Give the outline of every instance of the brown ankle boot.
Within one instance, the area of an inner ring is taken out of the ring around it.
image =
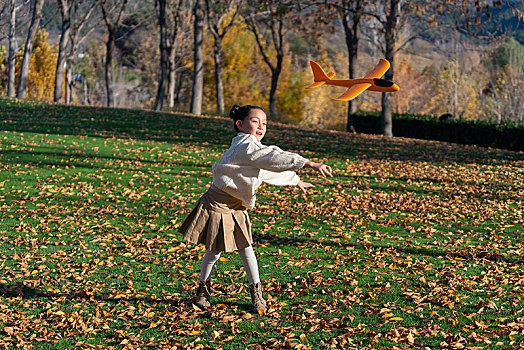
[[[204,282],[200,281],[199,286],[196,297],[195,298],[194,304],[198,307],[203,310],[211,305],[210,303],[211,291],[210,281],[208,281]]]
[[[257,284],[251,284],[250,287],[251,297],[253,305],[254,312],[260,314],[264,314],[267,310],[267,304],[263,297],[261,284],[259,283],[255,283]]]

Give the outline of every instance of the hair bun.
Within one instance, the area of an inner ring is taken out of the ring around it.
[[[234,119],[236,114],[237,114],[241,107],[237,105],[234,105],[231,109],[230,114],[229,112],[229,117]]]

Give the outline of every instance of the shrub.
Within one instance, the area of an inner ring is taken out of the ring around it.
[[[503,123],[497,124],[487,121],[477,121],[454,119],[441,120],[435,117],[403,114],[398,114],[393,116],[393,135],[400,137],[405,137],[430,140],[436,140],[462,144],[473,144],[478,146],[487,147],[500,148],[517,151],[524,151],[524,126],[516,123]],[[357,132],[372,134],[381,134],[380,119],[380,113],[360,112],[353,117],[353,124]]]

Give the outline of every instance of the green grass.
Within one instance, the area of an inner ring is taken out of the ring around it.
[[[225,254],[214,271],[214,306],[206,312],[197,311],[189,303],[196,290],[203,247],[183,244],[176,229],[211,182],[211,167],[227,149],[234,134],[229,119],[141,111],[39,104],[0,98],[0,136],[0,345],[41,349],[152,347],[222,348],[227,349],[252,348],[451,348],[472,347],[500,349],[516,348],[524,341],[524,276],[523,265],[524,157],[522,153],[405,139],[396,139],[311,130],[271,124],[265,142],[333,166],[335,177],[325,180],[308,170],[299,172],[303,179],[316,185],[305,198],[296,188],[261,186],[256,207],[251,213],[261,276],[270,307],[267,316],[252,315],[247,282],[238,254]]]

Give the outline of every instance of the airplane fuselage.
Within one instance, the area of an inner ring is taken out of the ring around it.
[[[362,78],[358,79],[336,79],[324,80],[325,84],[330,85],[350,88],[356,84],[370,84],[370,86],[367,90],[371,91],[386,92],[395,92],[399,90],[399,87],[394,83],[387,80],[374,78]]]

